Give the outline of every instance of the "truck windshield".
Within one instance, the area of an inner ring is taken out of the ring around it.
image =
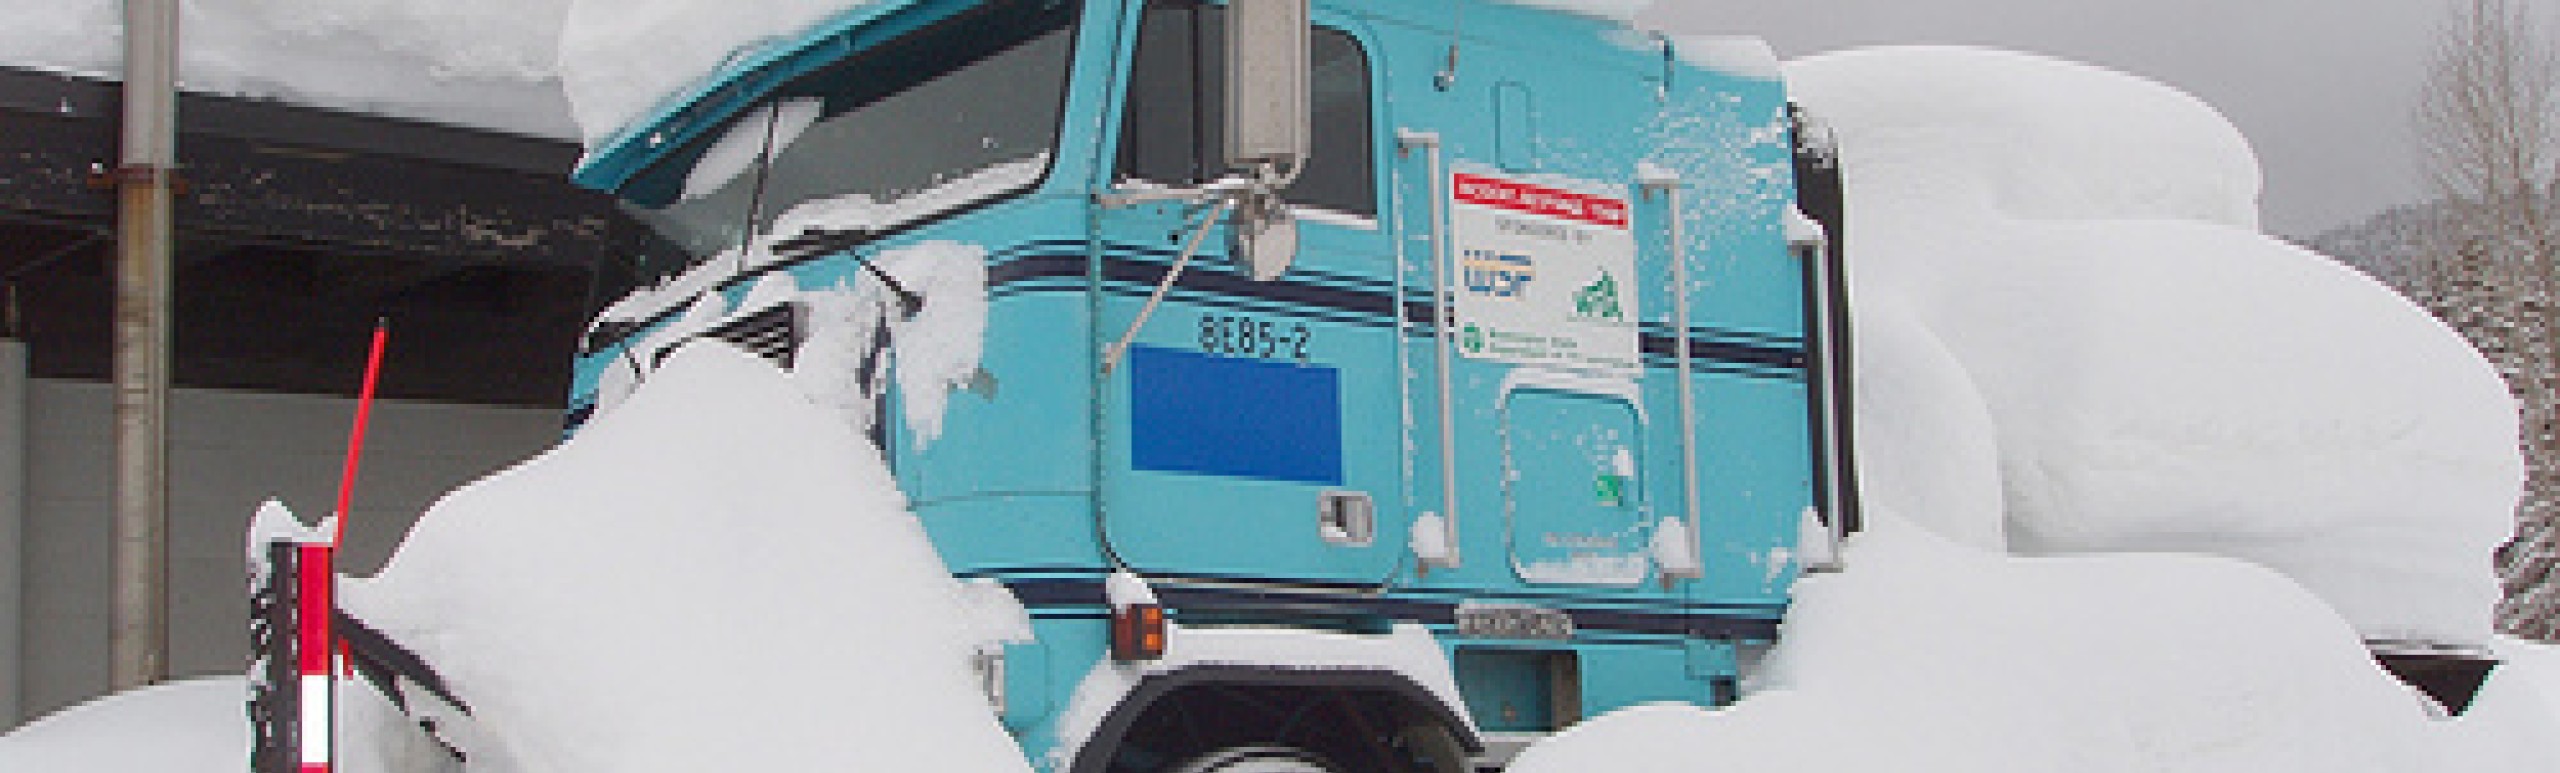
[[[750,232],[775,243],[819,235],[838,245],[1027,188],[1043,177],[1055,146],[1066,83],[1076,3],[996,0],[790,81],[760,103],[642,172],[619,193],[626,207],[696,261],[744,245]]]

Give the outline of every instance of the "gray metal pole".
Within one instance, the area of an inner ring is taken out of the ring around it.
[[[175,168],[176,79],[178,8],[177,0],[125,0],[125,71],[120,165],[114,172],[120,199],[114,349],[115,486],[113,611],[110,644],[112,688],[125,690],[157,683],[167,677],[167,544],[166,425],[171,320],[172,185]]]
[[[25,669],[21,646],[26,616],[23,582],[27,552],[24,542],[26,437],[27,378],[25,345],[0,332],[0,731],[16,726],[21,718]]]

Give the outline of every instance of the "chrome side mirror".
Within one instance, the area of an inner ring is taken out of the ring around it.
[[[1226,15],[1225,46],[1224,160],[1230,169],[1266,169],[1293,175],[1310,154],[1310,98],[1309,0],[1231,0]]]
[[[1230,0],[1225,31],[1224,160],[1229,168],[1252,176],[1256,184],[1240,196],[1233,219],[1235,261],[1259,281],[1270,281],[1285,273],[1299,251],[1297,223],[1279,194],[1302,170],[1311,152],[1310,27],[1308,0]]]
[[[1285,273],[1296,257],[1299,247],[1297,222],[1288,205],[1275,191],[1250,193],[1236,209],[1232,221],[1234,261],[1258,281],[1272,281]]]

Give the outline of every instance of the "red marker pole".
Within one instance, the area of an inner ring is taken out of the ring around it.
[[[336,651],[332,623],[334,573],[333,560],[334,546],[322,543],[304,543],[297,548],[297,656],[299,717],[297,725],[299,773],[331,773],[333,765],[333,714],[335,674],[331,662]]]
[[[387,342],[388,328],[386,319],[378,322],[373,334],[348,449],[343,468],[341,483],[333,516],[336,521],[336,531],[332,539],[332,546],[342,545],[347,522],[350,517],[353,487],[359,470],[361,454],[371,408],[374,401],[380,369]]]
[[[297,654],[299,706],[298,773],[332,773],[334,744],[334,690],[339,643],[333,632],[334,555],[342,544],[350,514],[353,488],[359,469],[363,443],[387,341],[387,321],[377,323],[372,339],[334,512],[335,530],[329,543],[305,543],[298,548]]]

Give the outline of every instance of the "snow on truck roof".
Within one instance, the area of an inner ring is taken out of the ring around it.
[[[715,113],[733,109],[721,84],[747,72],[792,70],[821,47],[875,21],[927,4],[926,0],[741,0],[751,8],[707,16],[690,0],[585,0],[572,6],[560,42],[559,73],[584,139],[596,157],[611,154],[616,146],[630,143],[641,125],[653,125],[680,110],[705,108]],[[1776,57],[1754,39],[1690,37],[1680,46],[1689,62],[1753,77],[1776,77]],[[1630,26],[1652,0],[1488,0],[1499,3],[1572,14]]]
[[[183,5],[182,87],[195,92],[258,98],[596,143],[758,44],[798,36],[831,19],[912,4],[917,0],[731,0],[712,12],[690,0],[444,0],[434,3],[326,0],[196,0]],[[116,0],[0,0],[11,23],[0,26],[0,65],[112,78],[121,74],[120,5]],[[1491,0],[1630,24],[1651,0]]]

